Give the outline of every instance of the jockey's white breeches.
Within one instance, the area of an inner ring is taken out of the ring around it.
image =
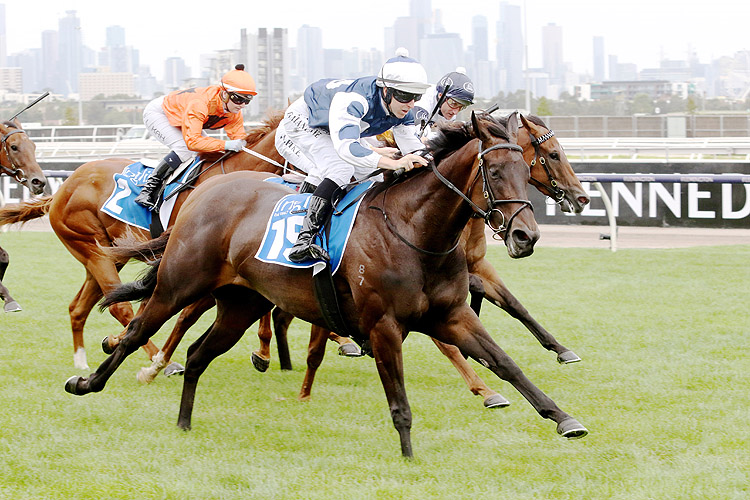
[[[372,169],[353,165],[341,159],[334,147],[329,132],[321,128],[314,128],[309,126],[309,109],[303,98],[301,97],[288,107],[276,133],[275,142],[278,152],[288,161],[308,173],[306,181],[317,186],[326,178],[330,178],[340,186],[350,183],[352,177],[360,179],[372,173]]]
[[[162,106],[164,95],[151,101],[145,108],[143,114],[144,123],[150,133],[160,142],[169,148],[177,154],[182,162],[185,161],[196,155],[188,147],[185,142],[181,129],[170,124]]]

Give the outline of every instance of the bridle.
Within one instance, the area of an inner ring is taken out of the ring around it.
[[[528,128],[528,133],[531,138],[531,144],[533,145],[535,153],[530,165],[531,169],[534,167],[538,159],[548,178],[549,186],[531,176],[531,182],[537,187],[541,186],[550,193],[556,204],[561,204],[565,197],[565,192],[559,186],[549,169],[545,157],[541,154],[540,145],[554,136],[554,132],[550,130],[546,133],[538,138]]]
[[[25,133],[24,130],[17,129],[9,132],[0,138],[0,143],[2,143],[2,150],[5,154],[6,158],[10,162],[10,166],[4,165],[0,161],[0,171],[14,178],[19,184],[23,184],[27,182],[27,179],[22,169],[17,167],[16,166],[10,153],[8,139],[12,135],[18,133]]]
[[[482,139],[478,143],[479,149],[477,157],[479,170],[469,189],[470,193],[480,174],[482,178],[483,197],[489,202],[487,210],[483,209],[445,177],[440,173],[434,161],[430,161],[430,168],[435,175],[443,184],[469,204],[473,211],[472,217],[482,218],[487,226],[493,231],[493,239],[506,239],[513,221],[520,212],[527,207],[533,211],[533,206],[529,200],[517,199],[497,199],[487,179],[487,168],[483,157],[489,152],[502,149],[523,152],[522,148],[516,144],[506,143],[500,143],[482,150]],[[420,248],[410,242],[398,232],[388,217],[384,209],[373,206],[368,207],[382,212],[387,226],[399,239],[413,249],[425,254],[436,256],[444,256],[453,252],[458,246],[460,242],[460,235],[455,243],[449,250],[442,252],[435,252]],[[521,205],[508,219],[506,224],[504,213],[497,206],[506,203],[520,203]],[[492,226],[491,217],[496,211],[502,218],[501,224],[497,227]],[[499,236],[502,232],[506,233],[504,238]]]

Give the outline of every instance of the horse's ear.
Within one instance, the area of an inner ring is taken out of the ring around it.
[[[480,126],[480,122],[476,115],[475,111],[472,110],[471,116],[471,120],[474,136],[484,141],[489,140],[489,135],[484,127]]]
[[[519,112],[518,115],[520,118],[523,125],[523,127],[527,128],[527,129],[531,130],[531,126],[529,122],[525,116]]]
[[[507,120],[507,124],[506,128],[512,143],[517,143],[518,132],[519,126],[518,120],[518,116],[521,116],[520,113],[512,113]]]

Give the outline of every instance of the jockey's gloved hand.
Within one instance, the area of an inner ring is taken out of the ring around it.
[[[237,139],[235,140],[231,140],[225,141],[225,151],[230,151],[237,152],[241,151],[244,146],[246,145],[246,141],[241,139]]]

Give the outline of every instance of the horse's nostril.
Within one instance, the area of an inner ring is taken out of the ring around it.
[[[590,203],[590,199],[588,197],[584,196],[579,196],[577,199],[580,204],[582,205],[586,205]]]
[[[531,240],[528,234],[524,231],[519,230],[515,230],[513,233],[513,237],[517,242],[521,243],[525,243]]]
[[[31,180],[31,184],[35,186],[38,186],[43,187],[47,184],[45,182],[39,179],[35,178]]]

